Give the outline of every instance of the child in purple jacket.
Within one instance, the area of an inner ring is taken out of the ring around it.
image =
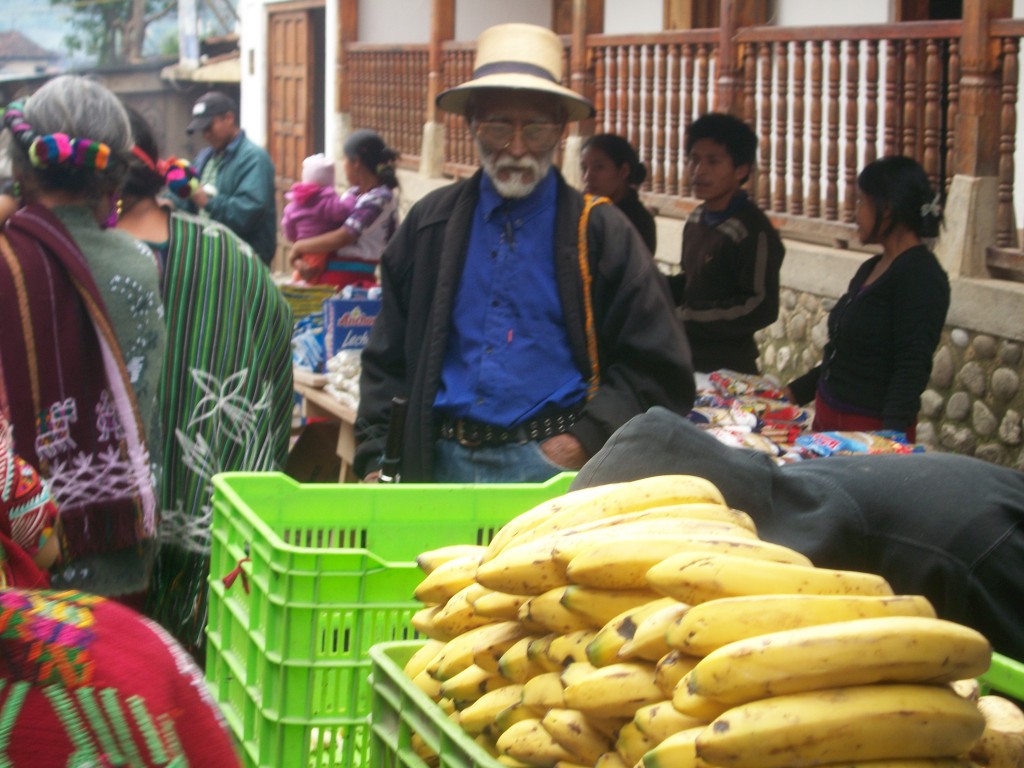
[[[322,154],[309,155],[303,162],[302,181],[294,183],[284,198],[288,201],[284,208],[281,225],[285,236],[290,242],[322,234],[339,228],[351,214],[355,207],[357,196],[348,192],[339,196],[335,189],[335,173],[333,160]],[[330,253],[306,253],[303,257],[305,267],[314,272],[317,278],[325,269]],[[293,282],[304,282],[297,270],[293,276]]]

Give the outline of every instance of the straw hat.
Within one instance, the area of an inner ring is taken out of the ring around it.
[[[563,47],[560,38],[552,31],[543,27],[520,23],[510,23],[491,27],[483,31],[478,39],[474,73],[470,81],[441,92],[436,99],[437,106],[446,111],[462,114],[471,95],[484,89],[508,89],[551,94],[559,97],[566,108],[569,120],[582,120],[593,116],[595,112],[593,104],[578,93],[562,86]]]

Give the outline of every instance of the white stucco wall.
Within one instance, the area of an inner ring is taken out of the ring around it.
[[[455,0],[455,40],[460,41],[471,41],[476,39],[483,30],[496,24],[516,22],[537,24],[541,26],[550,27],[552,22],[552,0],[516,0],[512,2],[505,0]]]
[[[604,23],[606,31],[618,34],[636,34],[654,31],[659,31],[663,29],[663,0],[605,0],[604,7]]]
[[[855,2],[842,2],[815,0],[777,0],[775,17],[770,23],[777,26],[846,25],[855,24],[874,24],[889,23],[889,0],[859,0]]]

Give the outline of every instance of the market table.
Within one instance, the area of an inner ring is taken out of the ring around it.
[[[352,468],[355,450],[355,427],[356,412],[323,389],[326,379],[324,375],[297,368],[293,370],[294,390],[302,399],[302,418],[326,419],[340,424],[336,452],[341,461],[339,482],[358,482]]]

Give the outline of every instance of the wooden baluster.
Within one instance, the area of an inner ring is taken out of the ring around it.
[[[685,155],[685,135],[693,119],[695,99],[695,65],[696,51],[692,44],[682,45],[683,57],[681,62],[684,70],[685,79],[680,86],[683,90],[682,128],[684,139],[681,151],[683,153],[681,169],[681,193],[686,196],[692,196],[692,192],[689,175],[688,166]]]
[[[949,189],[955,170],[956,130],[956,118],[959,107],[960,59],[960,41],[956,38],[949,40],[949,51],[946,80],[947,84],[946,139],[946,174],[944,194],[944,199],[948,198]]]
[[[902,97],[900,93],[900,79],[899,74],[902,62],[902,46],[899,41],[889,40],[886,44],[886,88],[885,111],[884,140],[884,155],[900,154],[899,134],[900,116],[899,107]]]
[[[789,198],[789,212],[794,215],[802,215],[804,211],[804,187],[805,183],[804,162],[805,110],[806,47],[804,41],[795,41],[793,49],[794,53],[793,66],[793,105],[791,171],[792,185]]]
[[[697,116],[701,116],[709,111],[709,91],[710,71],[709,50],[707,44],[702,43],[697,46],[697,57],[695,62],[696,88],[695,92]]]
[[[822,104],[823,76],[822,43],[814,40],[811,44],[811,69],[810,120],[809,137],[810,143],[808,155],[809,177],[807,215],[812,218],[819,218],[821,214],[821,166],[822,148],[821,144],[822,126]]]
[[[668,48],[667,60],[669,72],[668,76],[669,82],[667,114],[668,127],[667,134],[667,167],[665,171],[666,180],[665,191],[669,196],[676,196],[680,194],[680,181],[679,177],[680,169],[679,153],[680,143],[680,90],[682,86],[681,77],[680,46],[672,43]]]
[[[859,46],[856,40],[849,40],[845,42],[846,62],[846,127],[844,140],[845,148],[844,163],[843,222],[854,222],[857,189],[859,128]]]
[[[658,193],[665,193],[665,171],[667,135],[668,130],[667,109],[668,67],[669,49],[667,45],[662,44],[657,47],[658,56],[657,65],[657,97],[655,106],[657,113],[657,129],[654,138],[654,166],[648,180],[649,188]]]
[[[918,63],[920,42],[916,40],[907,40],[905,46],[904,61],[905,65],[902,97],[903,111],[903,124],[901,148],[901,153],[915,158],[919,157],[918,113],[920,109],[919,96],[919,70]]]
[[[652,45],[642,46],[645,61],[643,85],[644,89],[642,110],[644,121],[643,141],[637,146],[641,159],[646,165],[650,172],[653,168],[656,156],[654,127],[655,99],[656,47]],[[651,182],[649,176],[645,184],[645,188],[650,190]]]
[[[1017,127],[1016,108],[1018,87],[1019,45],[1017,38],[1007,37],[1002,40],[1002,72],[999,153],[998,195],[996,237],[996,245],[1002,247],[1016,247],[1018,242],[1013,208],[1015,135]]]
[[[879,69],[878,64],[878,41],[871,40],[866,42],[866,58],[867,64],[865,81],[866,85],[865,90],[864,147],[864,161],[865,165],[875,160],[877,156],[878,112],[877,102],[879,89],[878,84]]]
[[[789,96],[789,51],[786,43],[780,42],[774,45],[774,58],[776,70],[775,118],[774,139],[774,173],[772,184],[774,188],[772,198],[772,210],[783,213],[786,209],[787,191],[787,176],[788,150],[787,143],[789,139],[788,118]]]
[[[607,48],[603,46],[597,46],[593,50],[595,85],[594,103],[595,107],[595,133],[605,132],[607,123],[607,101],[605,95],[605,57],[607,53]]]
[[[629,124],[626,137],[636,148],[640,146],[640,137],[642,104],[642,73],[643,65],[642,46],[630,46],[630,90]]]
[[[829,44],[828,63],[827,117],[826,157],[827,161],[826,169],[825,216],[826,220],[834,221],[838,219],[838,192],[839,134],[840,111],[839,106],[840,84],[840,42],[832,40]]]
[[[618,65],[617,90],[617,111],[615,129],[615,133],[625,136],[627,130],[629,95],[629,76],[628,45],[619,45],[617,60]]]
[[[938,40],[931,38],[926,43],[925,54],[924,111],[923,115],[924,123],[922,165],[936,190],[941,190],[943,186],[942,182],[939,153],[940,133],[940,116],[941,80],[942,74],[940,45]]]
[[[756,45],[748,43],[743,46],[742,54],[743,80],[743,92],[742,117],[749,125],[755,126],[757,117],[757,92],[756,88],[758,59]],[[751,177],[747,185],[749,189],[757,189],[759,175],[756,161],[751,170]]]
[[[758,50],[761,90],[758,110],[759,122],[759,150],[756,164],[757,170],[755,185],[755,199],[760,208],[767,209],[770,204],[771,140],[772,132],[772,114],[771,110],[772,92],[771,43],[758,43]]]

